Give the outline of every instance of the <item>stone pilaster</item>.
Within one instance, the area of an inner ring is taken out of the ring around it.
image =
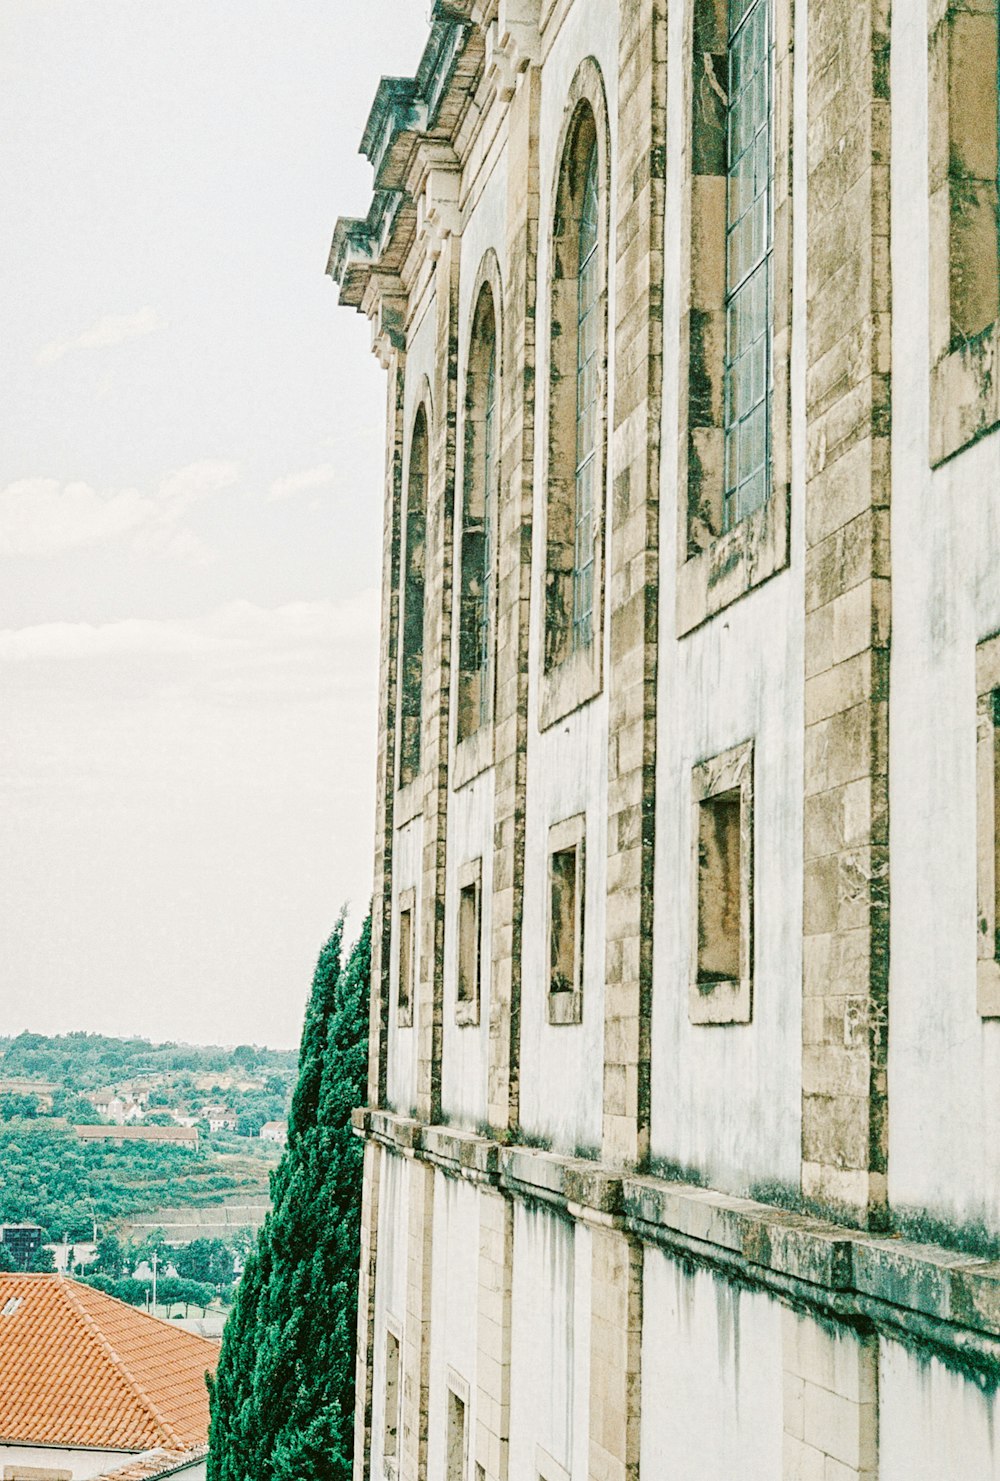
[[[443,979],[448,792],[449,736],[457,388],[459,239],[448,233],[442,239],[435,269],[436,357],[432,397],[425,583],[422,777],[424,788],[422,881],[420,913],[420,967],[417,985],[417,1072],[416,1111],[420,1120],[440,1121],[443,1026]]]
[[[538,230],[538,128],[540,77],[537,67],[529,67],[510,103],[507,118],[508,142],[507,263],[502,325],[501,497],[499,502],[496,673],[494,736],[495,785],[488,1114],[491,1126],[499,1130],[518,1125],[519,1114],[520,1009],[528,704],[529,629],[535,406],[535,319]]]
[[[618,134],[615,227],[615,375],[611,454],[612,492],[609,585],[610,626],[608,788],[608,846],[603,1155],[614,1163],[640,1165],[648,1155],[650,1110],[650,1034],[655,786],[659,509],[662,375],[663,229],[665,174],[666,8],[663,0],[637,0],[620,11]]]
[[[639,1474],[640,1434],[640,1364],[641,1356],[643,1267],[641,1246],[613,1228],[592,1227],[589,1477],[591,1481],[637,1481]]]
[[[888,756],[890,413],[889,108],[889,0],[811,0],[809,7],[808,101],[807,456],[806,508],[804,951],[802,1184],[806,1199],[860,1225],[878,1227],[885,1218],[887,1158],[886,1054],[888,1023]]]
[[[427,1481],[428,1422],[430,1362],[434,1169],[414,1159],[408,1164],[409,1192],[406,1286],[406,1310],[403,1358],[402,1421],[399,1481]]]
[[[783,1313],[783,1481],[878,1481],[878,1338],[873,1334],[857,1334],[852,1328],[837,1329],[787,1309]]]
[[[512,1284],[513,1270],[513,1207],[509,1199],[484,1188],[479,1191],[479,1242],[477,1326],[477,1422],[474,1456],[487,1481],[505,1481],[508,1475],[510,1418]]]
[[[397,350],[388,363],[386,411],[386,472],[383,530],[378,732],[378,761],[376,783],[376,823],[372,918],[372,950],[369,1041],[368,1105],[378,1108],[386,1104],[388,1029],[392,989],[390,974],[392,915],[392,861],[394,830],[395,758],[399,606],[399,572],[401,531],[405,354]]]
[[[354,1442],[354,1481],[369,1481],[371,1470],[371,1437],[375,1333],[375,1296],[381,1160],[384,1154],[376,1142],[366,1141],[364,1151],[364,1166],[360,1231],[360,1256],[357,1325],[356,1384]]]

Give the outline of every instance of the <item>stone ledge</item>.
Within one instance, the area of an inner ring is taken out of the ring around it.
[[[593,1160],[566,1156],[527,1146],[505,1144],[474,1132],[420,1122],[383,1110],[363,1109],[353,1112],[354,1130],[394,1151],[426,1161],[452,1175],[487,1183],[510,1196],[537,1200],[570,1217],[610,1219],[637,1238],[722,1267],[740,1279],[771,1288],[779,1297],[815,1306],[838,1317],[872,1322],[978,1361],[1000,1362],[1000,1264],[933,1245],[869,1235],[822,1219],[693,1185],[628,1174]]]

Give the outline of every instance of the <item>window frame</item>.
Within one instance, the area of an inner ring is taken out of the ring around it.
[[[462,409],[462,475],[456,482],[454,583],[457,596],[454,603],[452,647],[455,678],[455,702],[453,706],[451,786],[457,791],[494,764],[494,721],[496,702],[499,563],[499,515],[503,470],[503,390],[502,287],[496,253],[490,248],[480,265],[471,297],[471,321],[466,339]],[[486,498],[481,524],[490,578],[483,602],[488,623],[488,661],[483,682],[481,665],[475,672],[480,676],[482,700],[474,724],[468,724],[467,707],[471,671],[465,664],[466,645],[465,608],[467,578],[466,543],[471,495],[485,486],[483,417],[479,415],[479,378],[483,371],[477,366],[477,344],[483,313],[492,311],[495,364],[495,426],[493,498]]]
[[[470,1440],[470,1384],[452,1369],[447,1369],[445,1396],[445,1459],[444,1471],[447,1481],[468,1481],[470,1454],[471,1445]],[[451,1425],[454,1401],[462,1406],[463,1421],[462,1426],[462,1452],[460,1472],[458,1478],[454,1475],[451,1464]]]
[[[414,1020],[414,1002],[417,978],[417,936],[416,891],[414,886],[401,891],[398,896],[396,917],[397,933],[395,984],[395,1020],[397,1028],[412,1028]],[[402,922],[404,914],[410,918],[409,937],[409,978],[407,999],[403,1001],[400,990],[403,983],[403,943],[404,935]]]
[[[728,291],[727,280],[729,178],[727,144],[730,53],[729,0],[687,0],[683,59],[687,144],[679,150],[682,210],[681,225],[681,306],[677,532],[676,633],[683,637],[787,567],[790,561],[791,449],[790,363],[792,316],[792,0],[766,0],[769,21],[770,139],[770,234],[767,362],[769,491],[762,504],[728,527],[725,520]]]
[[[688,1002],[690,1022],[696,1026],[748,1024],[752,1021],[754,962],[754,814],[753,802],[754,744],[750,739],[695,765],[692,771],[691,840],[692,879],[691,884],[691,940]],[[701,962],[703,861],[701,855],[702,821],[706,808],[714,799],[738,793],[740,814],[739,976],[728,979],[703,979]]]
[[[929,339],[930,378],[929,461],[934,468],[1000,424],[1000,227],[997,192],[1000,182],[1000,74],[998,0],[964,0],[960,9],[950,0],[928,0]],[[993,98],[994,129],[982,128],[981,91]]]
[[[386,1319],[385,1328],[383,1378],[383,1422],[382,1426],[383,1474],[392,1481],[398,1476],[402,1448],[404,1369],[403,1359],[404,1349],[402,1324],[391,1316]],[[394,1433],[394,1449],[390,1454],[386,1448],[389,1430],[389,1348],[390,1340],[396,1344],[396,1425]]]
[[[586,813],[578,813],[550,826],[548,830],[546,880],[546,930],[545,943],[547,1018],[550,1025],[576,1025],[582,1023],[585,976],[586,930]],[[568,988],[553,988],[552,961],[554,927],[553,896],[555,882],[554,859],[572,851],[575,857],[574,881],[573,960],[572,986]]]
[[[554,157],[549,239],[548,349],[545,459],[540,527],[542,580],[539,649],[538,725],[543,731],[599,694],[603,685],[605,545],[607,517],[609,382],[609,292],[611,236],[611,148],[604,85],[597,63],[590,57],[580,66],[567,95],[563,124]],[[590,161],[596,162],[597,242],[581,263],[581,224]],[[588,315],[581,314],[581,266],[594,268],[596,284]],[[593,325],[593,352],[581,361],[579,352],[588,323]],[[583,481],[593,497],[585,520],[578,519]],[[580,430],[588,425],[588,456],[578,457]],[[589,625],[578,597],[585,583],[588,590]],[[581,530],[587,535],[589,561],[580,557]],[[583,385],[593,386],[593,398],[580,402]],[[589,641],[579,636],[589,626]]]
[[[400,634],[397,683],[395,776],[397,789],[396,822],[398,827],[416,815],[422,802],[423,719],[426,673],[426,576],[427,526],[431,457],[431,425],[429,399],[422,397],[413,415],[408,445],[400,546],[400,584],[398,616]],[[417,599],[419,586],[419,682],[417,689],[415,741],[408,739],[407,720],[413,720],[412,683],[407,674],[408,660],[415,657],[411,644],[416,627],[408,628],[411,604]],[[422,445],[423,462],[422,477],[422,498],[416,499],[414,455]],[[419,560],[413,558],[415,550],[419,550]],[[413,539],[419,529],[419,540]]]
[[[455,982],[455,1020],[460,1027],[477,1026],[480,1022],[484,956],[483,929],[483,858],[479,857],[469,861],[458,870],[457,879]],[[463,901],[471,891],[474,895],[474,923],[475,946],[474,989],[471,996],[462,997],[464,932],[463,927]]]
[[[1000,633],[981,641],[976,651],[977,710],[976,725],[977,894],[977,1012],[982,1019],[1000,1019]]]

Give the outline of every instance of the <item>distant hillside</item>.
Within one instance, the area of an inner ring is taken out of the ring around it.
[[[260,1139],[261,1126],[285,1120],[297,1062],[297,1053],[243,1045],[230,1049],[73,1033],[52,1037],[24,1032],[15,1038],[0,1038],[0,1223],[37,1222],[55,1237],[85,1238],[95,1223],[103,1230],[161,1207],[194,1207],[214,1204],[236,1195],[268,1196],[269,1173],[280,1155],[280,1145]],[[199,1135],[198,1151],[151,1143],[82,1143],[72,1125],[103,1124],[195,1126]]]
[[[76,1090],[101,1089],[115,1081],[137,1077],[172,1077],[182,1074],[246,1077],[250,1071],[265,1075],[272,1072],[294,1075],[298,1056],[295,1050],[282,1051],[243,1044],[233,1048],[195,1046],[171,1042],[154,1044],[144,1039],[123,1039],[79,1032],[52,1037],[25,1032],[14,1038],[0,1036],[0,1078],[48,1081]]]
[[[214,1205],[238,1193],[266,1195],[269,1174],[278,1152],[256,1140],[254,1156],[225,1155],[211,1146],[193,1153],[177,1146],[135,1142],[119,1144],[81,1142],[69,1128],[48,1118],[0,1124],[0,1223],[38,1223],[54,1238],[89,1239],[96,1222],[99,1233],[110,1231],[131,1216],[164,1207]]]

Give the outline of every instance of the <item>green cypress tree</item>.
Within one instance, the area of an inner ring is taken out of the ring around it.
[[[246,1268],[225,1332],[218,1370],[212,1388],[209,1481],[349,1481],[352,1466],[355,1351],[363,1150],[351,1131],[351,1111],[365,1099],[371,926],[368,918],[346,964],[342,965],[342,920],[320,954],[304,1024],[287,1148],[272,1178],[272,1210]]]

